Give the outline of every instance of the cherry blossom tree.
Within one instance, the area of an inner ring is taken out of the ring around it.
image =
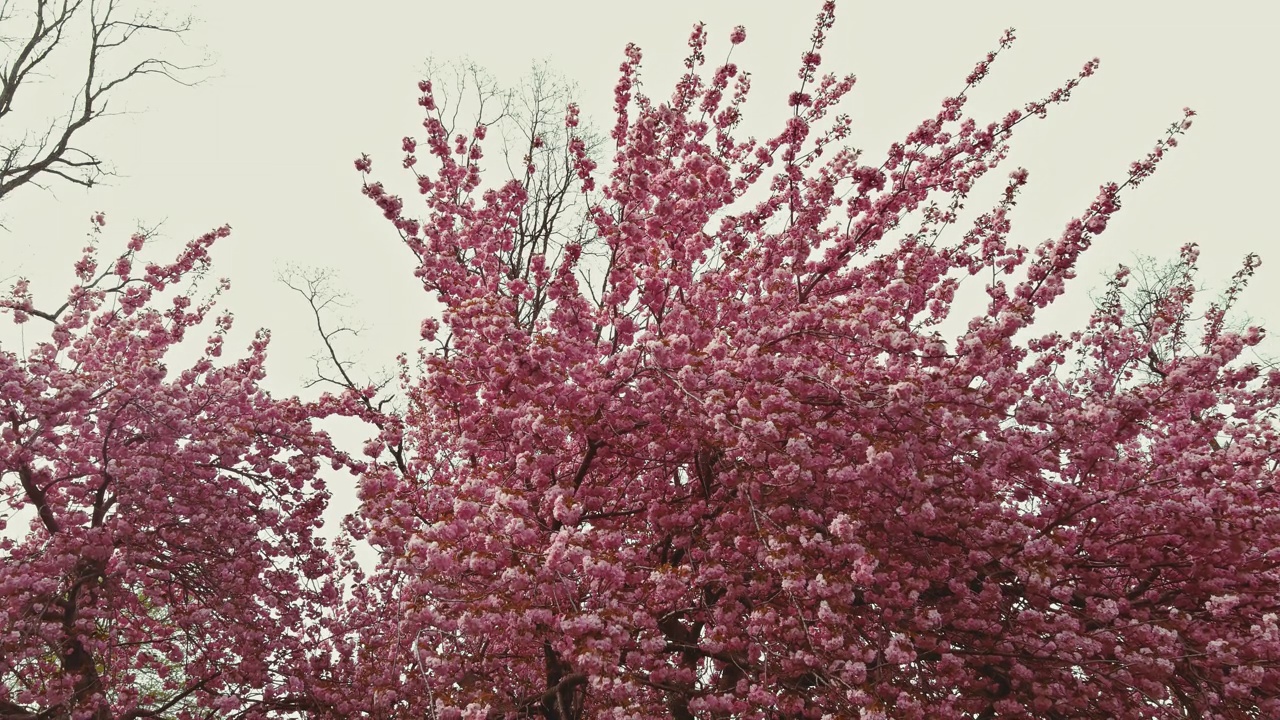
[[[98,214],[92,241],[75,267],[77,282],[60,308],[36,308],[26,280],[19,280],[0,306],[15,322],[48,321],[51,336],[23,355],[0,349],[0,712],[0,719],[260,718],[302,708],[299,672],[317,641],[319,610],[340,597],[332,575],[333,559],[316,533],[328,494],[317,473],[323,460],[342,461],[325,434],[312,429],[311,420],[329,412],[322,405],[273,397],[260,386],[269,334],[260,330],[243,358],[229,362],[220,360],[233,317],[223,312],[191,366],[170,372],[171,352],[210,315],[225,280],[202,302],[189,289],[162,306],[161,292],[207,272],[211,246],[230,231],[225,226],[189,242],[170,264],[142,263],[139,258],[146,237],[135,234],[123,255],[100,263],[96,243],[105,219]]]
[[[400,363],[404,412],[384,411],[352,383],[364,417],[378,426],[350,531],[379,550],[379,567],[358,582],[334,633],[332,682],[317,699],[336,717],[462,718],[1244,718],[1280,716],[1280,501],[1275,488],[1280,375],[1241,358],[1263,335],[1256,326],[1230,332],[1223,320],[1257,263],[1250,257],[1228,294],[1193,325],[1195,246],[1182,249],[1185,278],[1165,285],[1140,317],[1126,311],[1127,268],[1117,270],[1087,327],[1068,335],[1035,328],[1038,312],[1061,298],[1082,254],[1191,124],[1191,110],[1056,236],[1027,249],[1012,239],[1012,212],[1029,172],[1015,168],[994,205],[969,222],[962,211],[976,183],[1002,163],[1019,124],[1046,115],[1097,69],[1096,59],[1044,98],[985,123],[965,114],[969,94],[1015,37],[1009,31],[937,112],[876,158],[846,145],[852,122],[833,112],[855,80],[818,71],[836,3],[823,3],[783,127],[765,140],[738,137],[750,77],[728,59],[706,72],[706,29],[694,27],[684,74],[664,103],[639,92],[640,49],[628,46],[615,93],[614,155],[603,168],[586,151],[572,104],[564,120],[575,177],[586,197],[588,234],[531,246],[518,242],[532,197],[521,178],[490,186],[482,182],[486,124],[455,133],[444,124],[431,81],[420,83],[426,140],[403,143],[423,204],[415,207],[370,178],[363,186],[413,255],[415,275],[444,308],[421,327],[435,347]],[[960,291],[982,282],[981,308],[951,337]]]

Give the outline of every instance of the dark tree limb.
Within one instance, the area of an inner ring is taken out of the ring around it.
[[[76,143],[83,129],[108,113],[110,101],[126,86],[145,76],[160,76],[183,85],[196,84],[187,77],[204,64],[180,64],[162,57],[148,56],[128,62],[114,62],[123,49],[139,47],[154,38],[183,35],[191,22],[170,23],[163,17],[146,12],[129,13],[124,9],[128,0],[27,0],[0,4],[0,41],[6,58],[0,69],[0,199],[26,184],[42,187],[42,178],[56,179],[89,188],[110,172],[99,154]],[[43,132],[14,131],[13,119],[23,89],[43,76],[50,59],[73,53],[83,58],[70,107],[51,120]]]

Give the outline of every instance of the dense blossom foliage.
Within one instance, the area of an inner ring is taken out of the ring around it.
[[[122,720],[136,718],[265,717],[296,702],[297,672],[307,650],[315,645],[315,610],[338,600],[330,556],[315,534],[328,494],[316,472],[325,457],[338,459],[327,438],[310,427],[321,408],[272,397],[260,387],[268,335],[259,331],[243,359],[219,362],[232,316],[223,313],[194,364],[176,373],[166,369],[167,355],[214,307],[178,293],[167,308],[157,307],[160,291],[205,272],[211,245],[230,231],[224,227],[191,241],[172,263],[137,265],[145,237],[134,235],[125,253],[100,267],[94,238],[75,267],[77,281],[63,307],[50,311],[37,309],[23,280],[0,303],[17,323],[38,318],[52,323],[52,333],[23,356],[0,349],[0,557],[0,718]]]
[[[998,50],[977,65],[961,91],[877,160],[843,145],[852,123],[830,113],[854,79],[818,73],[835,3],[824,3],[782,130],[761,142],[736,136],[750,77],[729,61],[704,74],[707,34],[695,27],[685,74],[666,103],[639,92],[640,49],[628,46],[616,92],[615,148],[605,179],[578,139],[567,146],[588,202],[589,237],[541,244],[525,233],[527,216],[541,211],[519,178],[492,188],[481,184],[485,125],[452,137],[428,81],[421,84],[426,141],[404,140],[426,216],[375,181],[364,186],[416,258],[415,275],[443,306],[443,324],[427,319],[420,373],[403,360],[404,413],[365,412],[382,429],[361,482],[362,516],[348,526],[381,552],[379,568],[357,584],[336,639],[342,674],[326,699],[341,715],[377,717],[1239,718],[1280,716],[1275,410],[1280,376],[1239,359],[1262,333],[1226,330],[1226,302],[1210,307],[1201,332],[1191,325],[1195,247],[1183,249],[1186,273],[1140,325],[1125,313],[1123,269],[1086,329],[1069,335],[1033,333],[1037,313],[1062,295],[1079,259],[1119,208],[1122,192],[1142,182],[1190,123],[1191,111],[1119,182],[1107,184],[1061,235],[1027,250],[1011,240],[1011,211],[1028,172],[1011,171],[1003,197],[967,229],[953,229],[973,185],[1005,158],[1015,126],[1064,102],[1097,61],[1043,99],[986,124],[965,115],[967,91],[985,77]],[[941,331],[963,282],[986,282],[985,308],[950,338]]]

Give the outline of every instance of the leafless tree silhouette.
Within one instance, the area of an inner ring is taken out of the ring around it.
[[[160,76],[185,85],[193,84],[192,72],[206,66],[202,63],[181,64],[157,55],[190,29],[190,20],[171,22],[162,12],[128,8],[129,0],[0,0],[0,196],[0,200],[26,184],[45,188],[44,181],[56,179],[89,188],[111,172],[97,152],[81,144],[86,126],[109,113],[110,102],[128,85],[145,76]],[[16,113],[19,99],[41,105],[36,90],[57,92],[63,86],[61,98],[52,101],[63,106],[33,126],[29,113]],[[51,82],[55,88],[38,87]]]

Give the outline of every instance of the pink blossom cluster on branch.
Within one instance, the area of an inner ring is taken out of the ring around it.
[[[75,266],[77,281],[61,308],[37,309],[24,279],[0,303],[16,322],[49,321],[52,336],[22,356],[0,349],[0,547],[0,718],[123,720],[146,718],[269,717],[297,706],[309,652],[319,644],[319,610],[339,601],[333,559],[316,534],[328,494],[317,474],[322,460],[343,458],[310,423],[329,412],[322,406],[274,398],[260,387],[269,335],[260,330],[242,359],[220,362],[232,315],[217,315],[200,357],[188,368],[170,373],[166,355],[213,311],[213,298],[200,302],[178,293],[163,306],[160,292],[206,272],[210,246],[230,232],[226,226],[190,241],[171,264],[140,263],[145,236],[135,235],[119,258],[100,264],[96,244],[106,220],[100,213],[93,218],[95,237]],[[25,534],[5,527],[17,511],[31,519]]]
[[[640,49],[629,45],[620,71],[607,179],[580,142],[568,145],[588,206],[589,237],[546,246],[522,242],[522,215],[537,210],[520,178],[493,188],[482,184],[483,128],[450,136],[428,81],[421,84],[426,141],[404,141],[423,205],[410,205],[375,181],[363,186],[414,255],[416,278],[443,304],[443,323],[424,321],[423,337],[441,342],[417,374],[403,362],[403,414],[367,413],[383,431],[360,482],[361,519],[350,527],[381,552],[378,570],[357,587],[334,637],[341,662],[325,701],[342,717],[885,718],[1249,717],[1280,716],[1280,638],[1274,418],[1280,375],[1240,361],[1261,331],[1227,332],[1214,306],[1197,352],[1161,353],[1171,335],[1186,332],[1193,291],[1169,293],[1155,322],[1135,326],[1116,297],[1127,281],[1122,270],[1086,330],[1068,335],[1031,333],[1038,311],[1061,297],[1081,255],[1190,122],[1190,110],[1122,181],[1107,184],[1063,233],[1028,250],[1012,241],[1011,211],[1028,172],[1014,169],[999,204],[948,236],[973,185],[1002,163],[1017,125],[1066,101],[1096,61],[1042,99],[985,124],[965,114],[967,94],[1014,39],[1010,31],[967,77],[965,89],[876,160],[844,145],[853,127],[847,116],[829,116],[854,79],[818,72],[836,4],[825,2],[801,62],[788,117],[777,134],[760,141],[736,134],[750,77],[729,60],[704,73],[708,36],[699,24],[672,98],[661,103],[639,92]],[[986,277],[987,306],[954,338],[940,333],[962,281]]]

